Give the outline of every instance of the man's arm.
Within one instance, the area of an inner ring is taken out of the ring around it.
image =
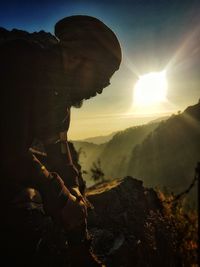
[[[87,212],[86,206],[82,199],[77,197],[68,190],[60,176],[54,172],[50,172],[40,161],[35,155],[31,153],[32,159],[32,164],[34,171],[40,179],[40,181],[38,180],[37,186],[36,186],[41,194],[45,211],[49,215],[57,222],[62,225],[63,228],[68,231],[78,228],[86,224],[86,220]]]

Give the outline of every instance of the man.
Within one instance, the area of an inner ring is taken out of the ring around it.
[[[57,39],[51,37],[51,41],[45,41],[36,34],[30,34],[23,32],[9,32],[1,28],[0,48],[1,114],[2,118],[1,123],[1,148],[3,159],[1,183],[1,202],[3,218],[2,222],[3,238],[3,246],[6,254],[10,248],[10,257],[14,253],[16,262],[23,266],[20,250],[24,249],[23,241],[19,241],[18,247],[19,232],[23,234],[24,229],[19,230],[21,222],[15,228],[15,222],[19,209],[15,206],[17,197],[22,188],[32,187],[38,190],[41,194],[45,212],[52,217],[55,223],[65,230],[68,240],[72,266],[101,266],[86,249],[87,237],[86,219],[87,215],[87,205],[81,193],[77,170],[73,164],[67,141],[67,132],[70,120],[70,106],[80,107],[83,100],[88,99],[102,93],[103,89],[109,85],[110,78],[119,67],[121,60],[121,51],[119,43],[115,35],[107,26],[97,19],[89,16],[71,16],[60,20],[55,26],[55,34]],[[40,161],[37,151],[33,146],[37,139],[47,155],[45,163]],[[14,241],[7,243],[7,233],[11,233],[16,236]],[[25,252],[33,257],[32,250]],[[25,237],[24,242],[29,242]]]

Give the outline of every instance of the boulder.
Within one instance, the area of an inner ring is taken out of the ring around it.
[[[92,187],[87,190],[87,197],[95,208],[89,211],[88,226],[90,232],[93,237],[93,250],[106,265],[110,267],[155,266],[179,266],[179,256],[176,250],[176,232],[171,222],[165,217],[163,204],[154,190],[143,187],[142,182],[131,177],[124,178],[102,183]]]

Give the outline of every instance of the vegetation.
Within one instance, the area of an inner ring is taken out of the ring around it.
[[[103,170],[102,172],[101,163],[99,159],[98,160],[96,164],[94,161],[90,171],[91,173],[91,177],[94,181],[95,182],[103,182],[105,178],[104,175],[105,177]]]
[[[180,260],[182,264],[181,266],[194,266],[192,267],[198,266],[198,216],[197,211],[193,210],[187,211],[184,208],[184,198],[179,198],[176,202],[176,197],[172,194],[166,195],[159,191],[159,198],[163,201],[164,207],[165,218],[170,221],[175,231],[176,239],[176,245],[175,243],[177,253],[180,255]]]

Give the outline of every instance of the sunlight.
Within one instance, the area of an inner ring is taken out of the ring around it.
[[[166,100],[167,88],[168,88],[166,76],[166,72],[165,70],[161,72],[155,72],[149,73],[139,77],[139,79],[136,84],[134,88],[134,104],[138,106],[148,106],[153,104],[160,103]]]
[[[170,69],[174,69],[182,67],[189,63],[190,59],[195,57],[198,56],[199,46],[197,42],[194,41],[197,39],[198,39],[199,31],[199,25],[197,25],[197,27],[193,29],[193,31],[189,30],[191,31],[186,35],[184,39],[180,40],[180,44],[172,57],[168,63],[165,69],[167,70]]]

